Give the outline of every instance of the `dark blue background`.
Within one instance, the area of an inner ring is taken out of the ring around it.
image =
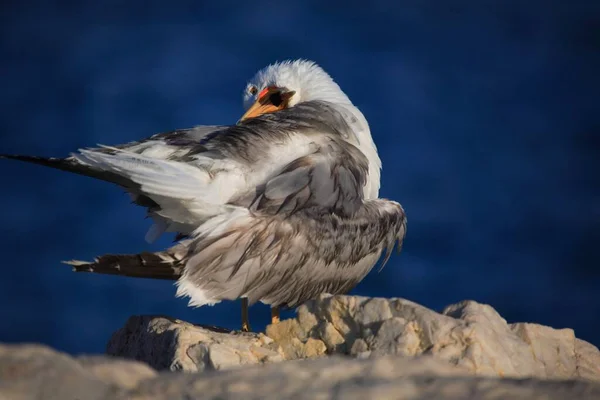
[[[493,305],[509,322],[524,321],[574,328],[578,336],[600,345],[600,269],[598,253],[600,242],[600,125],[597,76],[600,69],[599,2],[533,1],[369,1],[355,2],[276,2],[178,1],[62,3],[26,1],[1,6],[0,152],[63,156],[80,147],[120,143],[146,137],[157,132],[200,124],[233,124],[242,113],[241,92],[247,79],[258,69],[278,59],[303,57],[315,60],[333,76],[369,120],[383,163],[381,196],[401,201],[410,217],[405,249],[380,274],[372,273],[352,293],[374,296],[401,296],[436,309],[467,298]],[[185,300],[174,298],[175,288],[168,282],[72,273],[60,260],[89,258],[107,252],[136,252],[168,246],[169,236],[150,246],[142,239],[150,223],[119,188],[87,178],[30,165],[1,160],[0,205],[0,342],[37,341],[71,352],[102,352],[109,335],[134,314],[162,313],[190,321],[234,328],[239,326],[239,302],[192,310]],[[261,304],[250,309],[255,328],[262,329],[270,313]]]

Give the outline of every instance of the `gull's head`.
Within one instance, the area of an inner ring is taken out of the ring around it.
[[[279,62],[268,66],[259,71],[248,83],[244,91],[244,107],[246,111],[241,120],[254,117],[266,113],[273,112],[292,107],[299,103],[316,100],[326,101],[338,104],[351,104],[349,99],[329,75],[314,62],[306,60],[295,60]]]

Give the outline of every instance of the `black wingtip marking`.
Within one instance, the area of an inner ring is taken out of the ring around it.
[[[65,158],[53,158],[25,155],[17,155],[1,154],[0,158],[11,159],[43,166],[76,174],[90,177],[119,185],[125,188],[134,188],[139,186],[127,178],[108,171],[99,170],[79,162],[75,159],[71,157]]]
[[[41,165],[64,170],[71,170],[73,167],[73,160],[59,158],[45,157],[26,155],[0,154],[0,158],[9,159]]]

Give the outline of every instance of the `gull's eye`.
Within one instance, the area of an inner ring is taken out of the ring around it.
[[[269,98],[270,102],[276,107],[278,107],[282,104],[283,100],[280,92],[274,92]]]
[[[254,96],[255,95],[258,93],[258,88],[255,86],[250,86],[248,90],[250,94]]]

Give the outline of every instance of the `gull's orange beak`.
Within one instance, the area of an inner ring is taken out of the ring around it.
[[[290,99],[295,93],[295,91],[287,91],[277,87],[267,87],[260,92],[255,103],[248,109],[238,122],[259,116],[266,113],[270,113],[285,109],[288,105]]]

